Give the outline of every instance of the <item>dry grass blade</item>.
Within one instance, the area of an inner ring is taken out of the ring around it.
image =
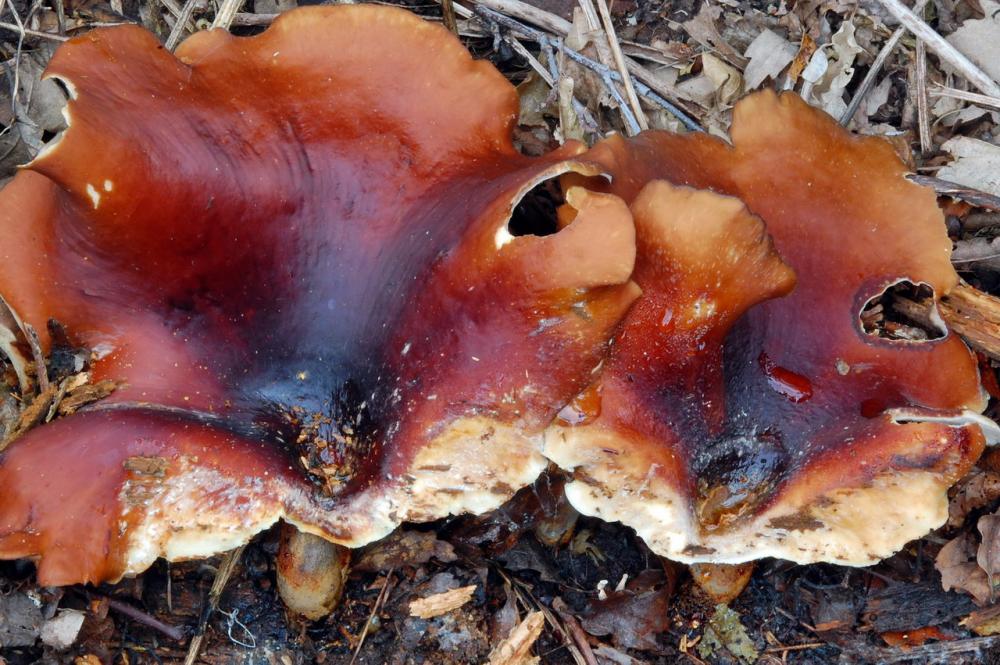
[[[648,129],[649,125],[640,104],[616,34],[606,0],[597,0],[597,5],[607,39],[625,90],[626,96],[640,130]]]
[[[982,92],[991,96],[1000,97],[1000,86],[978,67],[898,0],[879,0],[880,3],[933,52],[957,71],[965,78]]]
[[[918,40],[916,44],[915,55],[915,92],[918,117],[918,131],[921,150],[922,154],[929,155],[933,149],[930,128],[927,87],[927,60],[925,42]]]

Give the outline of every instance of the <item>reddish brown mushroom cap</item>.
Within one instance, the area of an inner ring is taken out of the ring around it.
[[[614,178],[608,189],[631,202],[638,229],[639,255],[635,278],[645,293],[628,317],[597,385],[590,415],[550,429],[545,454],[577,475],[567,492],[579,511],[631,524],[658,553],[684,561],[736,562],[772,555],[801,562],[873,563],[946,519],[946,490],[979,456],[984,440],[975,416],[984,406],[975,360],[956,336],[920,343],[884,339],[864,333],[858,316],[866,303],[900,280],[929,285],[939,297],[957,284],[949,259],[950,243],[932,192],[905,181],[905,169],[885,141],[854,137],[792,94],[760,93],[743,100],[735,110],[732,147],[712,137],[649,132],[629,141],[612,137],[589,152]],[[775,256],[759,224],[730,195],[761,217],[774,240]],[[657,179],[716,192],[695,192],[649,181]],[[794,271],[798,282],[789,293],[791,282],[777,255]]]
[[[639,291],[629,280],[634,259],[634,232],[629,211],[618,197],[574,188],[566,196],[576,213],[573,223],[552,236],[511,236],[506,225],[516,202],[537,183],[569,171],[596,176],[600,167],[577,160],[578,145],[535,160],[518,155],[508,137],[518,107],[514,89],[487,63],[475,62],[450,34],[401,10],[367,6],[307,8],[285,14],[260,36],[238,39],[219,31],[197,34],[170,55],[146,32],[129,26],[95,31],[66,43],[48,69],[71,89],[68,131],[0,193],[0,292],[25,321],[40,329],[53,317],[98,355],[92,374],[126,383],[94,411],[32,430],[0,456],[0,557],[35,556],[43,584],[104,580],[144,569],[157,556],[198,557],[235,545],[282,517],[310,532],[353,546],[381,537],[400,522],[493,508],[545,468],[536,436],[565,402],[588,384],[615,326]],[[298,443],[307,444],[319,482],[300,471]]]

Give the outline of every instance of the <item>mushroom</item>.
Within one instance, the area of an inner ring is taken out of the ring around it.
[[[398,523],[494,509],[548,465],[539,451],[542,431],[566,402],[589,383],[618,322],[639,292],[632,281],[635,233],[628,207],[619,197],[573,186],[564,195],[574,220],[556,233],[532,235],[507,224],[520,200],[534,188],[564,173],[599,174],[574,143],[537,160],[520,155],[510,138],[518,107],[515,89],[488,63],[476,62],[450,33],[399,9],[358,5],[304,8],[283,15],[262,35],[242,39],[219,31],[199,32],[170,55],[150,33],[132,25],[95,30],[60,47],[46,72],[69,88],[68,129],[0,193],[0,292],[21,320],[41,331],[53,317],[64,325],[75,342],[93,350],[92,380],[113,379],[122,386],[104,401],[24,434],[0,455],[0,558],[34,557],[42,585],[106,581],[142,571],[160,556],[173,560],[207,556],[239,545],[280,519],[337,544],[355,547],[387,535]]]
[[[933,193],[904,179],[905,168],[886,141],[853,136],[793,94],[762,92],[741,100],[734,112],[731,146],[711,136],[649,132],[629,140],[611,137],[587,153],[614,176],[604,189],[630,201],[637,228],[638,258],[634,277],[644,293],[625,320],[598,380],[571,404],[547,433],[545,455],[575,475],[567,496],[581,513],[627,523],[659,554],[683,562],[737,563],[765,557],[859,565],[872,564],[946,521],[948,488],[975,463],[994,424],[979,415],[986,402],[973,355],[954,334],[923,342],[879,338],[863,331],[859,315],[866,304],[900,281],[930,287],[937,299],[959,281],[949,261],[951,245]]]

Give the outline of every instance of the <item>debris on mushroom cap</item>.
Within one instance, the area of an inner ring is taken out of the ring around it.
[[[852,565],[871,564],[946,521],[946,489],[974,463],[984,446],[980,412],[985,406],[974,357],[955,335],[923,342],[884,339],[864,333],[859,317],[864,305],[899,281],[928,285],[939,298],[957,283],[944,223],[932,192],[908,182],[888,142],[852,136],[794,95],[765,92],[746,98],[735,108],[731,146],[708,136],[648,132],[630,140],[612,137],[588,152],[614,177],[606,189],[632,202],[639,248],[635,278],[645,294],[628,316],[597,382],[576,401],[590,401],[587,409],[568,409],[547,434],[545,454],[576,476],[566,492],[578,511],[631,525],[657,553],[680,561],[733,563],[771,556],[802,562],[829,561]],[[752,213],[761,217],[774,241],[772,248]]]
[[[514,88],[487,63],[475,62],[456,38],[400,9],[360,6],[303,8],[283,15],[262,35],[241,39],[219,31],[198,33],[172,55],[136,26],[101,29],[66,42],[47,70],[70,87],[69,128],[0,193],[0,293],[23,320],[40,330],[54,317],[95,354],[93,380],[111,378],[125,385],[97,406],[30,431],[0,456],[0,557],[34,557],[42,584],[110,580],[145,569],[158,556],[176,559],[204,556],[233,547],[282,518],[306,532],[352,547],[383,537],[401,522],[492,509],[542,472],[541,431],[567,401],[589,383],[615,327],[639,292],[631,280],[635,233],[627,205],[616,196],[575,188],[565,194],[573,222],[551,235],[515,235],[507,225],[516,204],[534,186],[568,172],[598,175],[573,144],[537,160],[519,155],[509,139],[518,106]]]

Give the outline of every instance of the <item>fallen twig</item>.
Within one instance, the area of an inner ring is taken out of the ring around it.
[[[108,602],[108,607],[128,617],[133,620],[156,630],[171,639],[176,641],[180,641],[184,639],[186,634],[184,630],[161,621],[155,617],[127,603],[109,597],[105,597]]]
[[[627,67],[613,24],[606,0],[596,0],[599,12],[610,49],[620,75],[629,105],[632,110],[640,130],[648,129],[649,126],[636,94],[632,79]]]

